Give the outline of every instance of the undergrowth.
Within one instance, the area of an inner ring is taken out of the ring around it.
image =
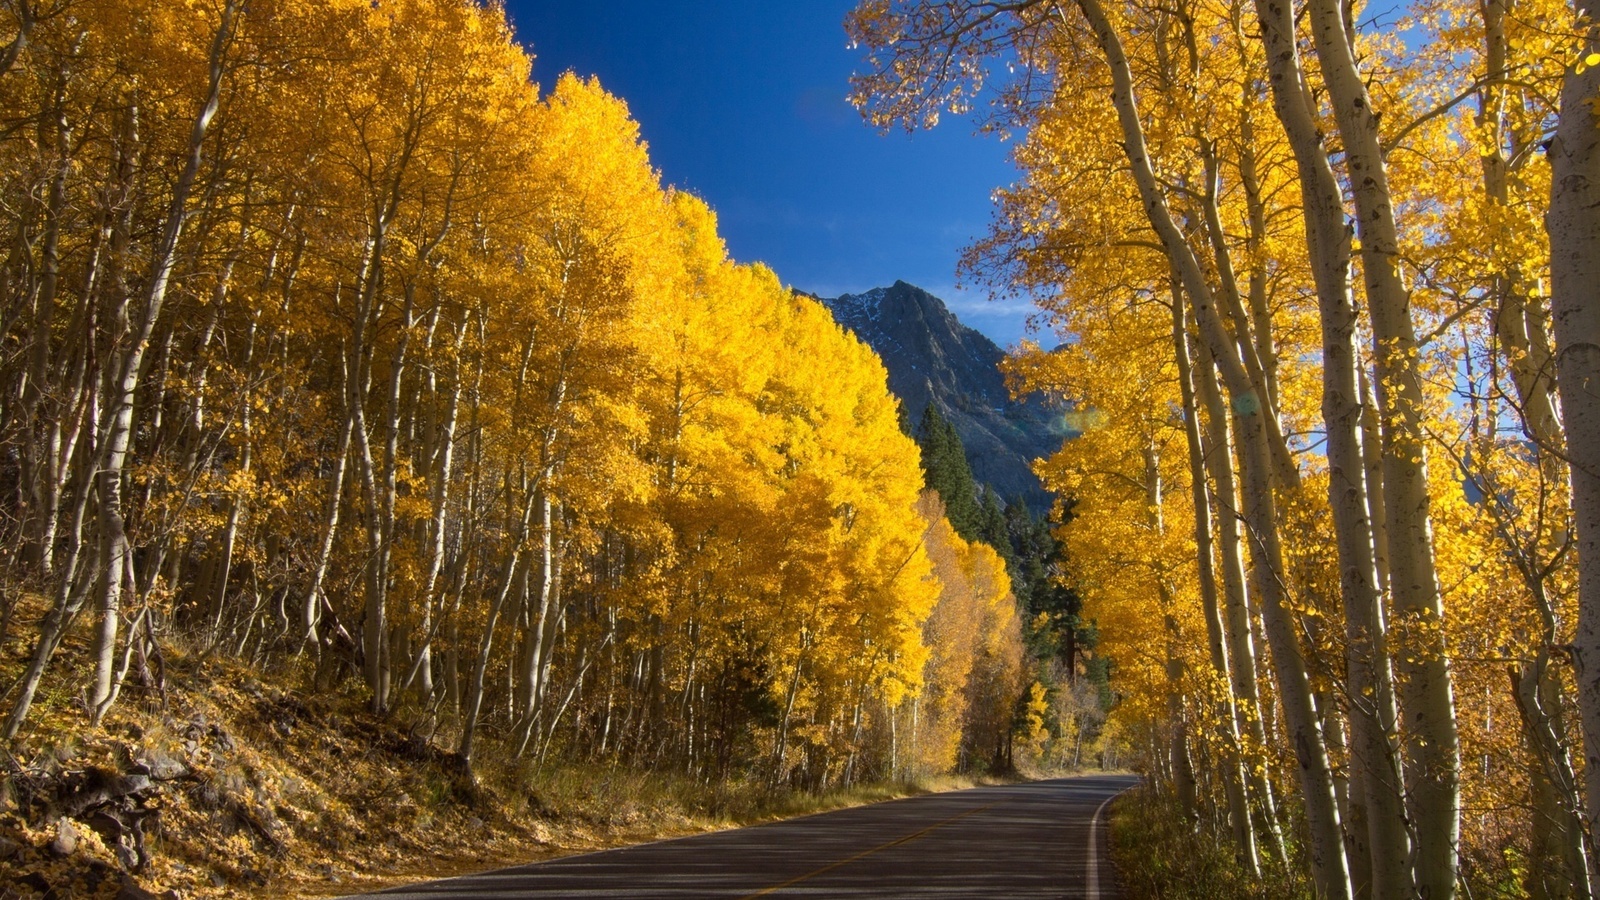
[[[1194,825],[1183,816],[1175,797],[1147,783],[1115,800],[1110,811],[1111,853],[1125,900],[1313,900],[1313,891],[1309,879],[1292,867],[1286,868],[1266,858],[1260,875],[1252,874],[1237,860],[1230,835]]]

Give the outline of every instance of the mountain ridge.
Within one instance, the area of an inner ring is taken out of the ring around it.
[[[1052,498],[1030,468],[1032,460],[1052,453],[1071,432],[1062,416],[1037,395],[1012,399],[999,366],[1006,353],[986,336],[961,322],[939,297],[906,282],[897,280],[893,285],[830,298],[808,294],[824,304],[838,322],[878,353],[888,371],[889,388],[901,401],[909,421],[918,422],[929,404],[934,402],[960,435],[976,480],[992,486],[1006,500],[1021,498],[1035,513],[1047,510]]]

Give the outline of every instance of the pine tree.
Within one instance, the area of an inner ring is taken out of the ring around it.
[[[1015,553],[1009,533],[1005,510],[1003,510],[992,487],[985,485],[982,492],[983,497],[979,512],[979,540],[989,544],[1007,564],[1008,568],[1014,568]]]
[[[925,485],[939,494],[946,507],[946,516],[957,533],[964,539],[969,541],[981,539],[982,520],[977,498],[977,490],[961,439],[952,424],[939,411],[936,404],[930,403],[923,416],[916,435],[921,448]]]

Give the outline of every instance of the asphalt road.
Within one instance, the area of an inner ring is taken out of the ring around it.
[[[1103,807],[1110,798],[1137,783],[1133,776],[1090,776],[919,796],[752,827],[587,854],[395,889],[365,897],[384,900],[511,900],[515,898],[803,898],[1035,898],[1039,900],[1111,900],[1117,896],[1114,875],[1106,861]]]

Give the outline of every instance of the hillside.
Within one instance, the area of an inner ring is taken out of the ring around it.
[[[160,702],[120,705],[98,730],[84,731],[70,706],[56,705],[0,764],[0,897],[115,897],[119,900],[218,900],[240,896],[321,897],[761,821],[972,783],[967,779],[939,778],[892,782],[815,794],[772,789],[759,780],[739,779],[710,785],[677,773],[620,765],[584,765],[565,760],[518,761],[498,745],[473,779],[426,735],[414,712],[384,718],[369,713],[358,691],[307,691],[304,668],[265,672],[225,657],[191,653],[169,645]],[[88,648],[76,640],[63,652],[80,664]]]

